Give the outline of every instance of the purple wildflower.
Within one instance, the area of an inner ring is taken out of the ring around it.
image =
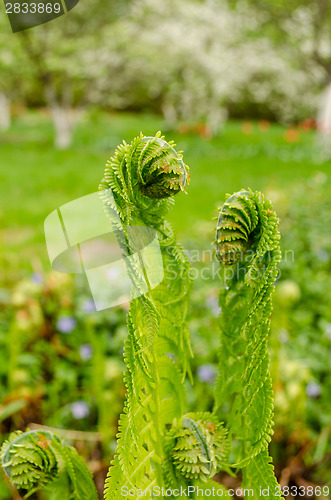
[[[306,389],[306,393],[310,398],[315,399],[316,399],[321,396],[321,389],[320,385],[315,382],[311,382],[307,385]]]
[[[85,401],[77,401],[73,403],[70,405],[72,416],[77,420],[79,420],[87,417],[90,413],[89,406]]]
[[[91,299],[87,299],[83,304],[82,308],[83,312],[88,313],[95,312],[96,310],[95,304],[93,300]]]
[[[61,333],[70,334],[73,330],[77,324],[77,320],[73,317],[69,316],[63,316],[60,316],[57,322],[57,328]]]
[[[82,344],[79,348],[79,353],[82,360],[86,361],[90,360],[93,354],[93,347],[89,344]]]
[[[31,274],[31,281],[37,284],[41,284],[43,281],[43,277],[41,273],[36,273],[38,272]]]
[[[197,372],[198,378],[201,382],[208,383],[213,383],[216,377],[216,369],[214,365],[210,364],[205,364],[198,367],[198,371]]]

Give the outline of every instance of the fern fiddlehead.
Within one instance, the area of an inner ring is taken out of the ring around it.
[[[56,499],[66,498],[72,500],[97,500],[98,496],[91,475],[83,461],[73,447],[69,446],[56,434],[41,430],[39,431],[31,431],[23,433],[19,431],[11,434],[8,441],[3,444],[0,453],[1,461],[6,474],[10,477],[11,481],[18,490],[27,492],[24,498],[28,498],[36,491],[50,487],[57,494]]]
[[[189,262],[181,247],[177,244],[171,227],[165,220],[165,216],[173,202],[173,195],[183,190],[188,182],[188,168],[183,162],[181,154],[176,151],[172,142],[167,143],[159,132],[155,137],[145,137],[141,134],[129,144],[123,143],[109,161],[100,187],[104,192],[111,187],[112,199],[104,197],[106,210],[111,221],[118,216],[121,223],[120,245],[124,249],[132,226],[147,226],[157,232],[162,254],[164,277],[159,286],[131,300],[128,318],[128,337],[125,344],[125,360],[127,368],[125,379],[127,397],[123,413],[120,419],[117,450],[107,478],[105,496],[107,500],[116,497],[123,487],[142,491],[164,485],[163,463],[165,458],[164,439],[168,426],[183,414],[185,397],[183,385],[185,374],[189,369],[188,361],[191,351],[186,319],[189,303],[190,280],[189,275]],[[138,266],[133,266],[127,270],[138,292],[140,283]]]
[[[216,416],[208,412],[200,413],[191,413],[183,416],[179,421],[175,421],[166,439],[166,448],[168,456],[167,468],[168,480],[169,486],[176,484],[185,478],[187,480],[197,480],[205,482],[210,479],[227,463],[228,457],[228,448],[227,431],[219,421]]]
[[[221,290],[219,302],[221,310],[219,321],[221,332],[219,354],[219,374],[216,386],[216,411],[225,420],[233,446],[232,451],[235,458],[232,465],[243,469],[243,484],[245,488],[252,488],[257,499],[260,487],[269,487],[270,495],[265,498],[275,498],[277,484],[267,450],[273,430],[273,397],[271,380],[269,372],[269,356],[267,346],[267,339],[270,327],[270,318],[272,307],[271,298],[277,273],[276,267],[280,260],[278,220],[271,204],[260,192],[241,191],[227,198],[219,213],[216,232],[216,255],[223,267],[223,277],[225,285]]]

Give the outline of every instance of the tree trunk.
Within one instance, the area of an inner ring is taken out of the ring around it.
[[[172,129],[176,128],[178,117],[177,112],[175,106],[169,101],[164,101],[162,105],[162,112],[166,123],[166,127]]]
[[[321,153],[324,159],[327,159],[331,157],[331,84],[329,84],[325,90],[322,96],[318,113],[317,124],[317,129],[319,133],[319,144],[321,148]]]
[[[207,126],[210,132],[211,137],[212,136],[216,136],[224,126],[227,120],[228,116],[227,110],[226,109],[219,106],[219,105],[215,104],[215,106],[210,108],[207,118]]]
[[[72,144],[74,128],[77,120],[78,111],[74,110],[73,107],[72,91],[69,82],[62,82],[61,91],[57,92],[51,82],[46,86],[45,91],[46,100],[53,119],[55,134],[54,143],[57,149],[68,149]]]
[[[1,92],[0,93],[0,130],[4,131],[8,130],[11,124],[11,115],[10,104],[10,100],[6,94]]]
[[[55,138],[54,142],[57,149],[67,149],[72,143],[73,135],[74,121],[71,110],[69,110],[60,106],[52,105],[51,110],[55,131]]]

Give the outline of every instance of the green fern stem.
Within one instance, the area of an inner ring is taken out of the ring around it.
[[[100,186],[105,206],[110,222],[118,228],[118,241],[125,255],[129,245],[137,236],[131,228],[139,226],[151,228],[158,236],[163,262],[164,278],[156,288],[149,286],[147,293],[140,293],[142,279],[148,282],[146,274],[141,271],[141,261],[127,263],[127,270],[132,282],[132,290],[139,296],[131,300],[127,321],[128,331],[124,355],[127,368],[124,378],[127,390],[127,396],[123,412],[120,419],[117,450],[106,483],[105,498],[109,500],[118,496],[122,487],[143,491],[151,488],[155,485],[162,487],[164,483],[163,463],[165,459],[164,440],[169,424],[184,413],[185,394],[183,384],[186,374],[189,370],[189,359],[191,355],[190,340],[186,322],[191,284],[189,276],[189,262],[181,246],[177,244],[171,227],[164,218],[174,201],[172,196],[184,190],[188,182],[188,168],[183,162],[181,153],[175,151],[173,142],[166,142],[159,131],[155,137],[144,137],[142,133],[129,144],[124,143],[118,147],[106,167],[104,178]],[[106,196],[110,187],[112,196]]]
[[[56,499],[85,500],[97,500],[98,496],[89,470],[74,448],[68,445],[57,435],[47,431],[37,430],[23,433],[19,431],[11,434],[8,441],[3,444],[0,453],[1,462],[6,473],[15,487],[27,498],[37,491],[46,489],[50,487],[56,494]]]
[[[267,344],[272,306],[271,298],[277,273],[276,267],[280,260],[278,219],[270,202],[259,192],[241,191],[228,198],[220,210],[217,224],[215,245],[217,259],[221,262],[223,271],[223,284],[219,299],[220,311],[219,323],[221,332],[219,354],[219,374],[216,385],[215,397],[216,403],[215,411],[226,423],[232,443],[232,467],[243,468],[243,484],[246,488],[253,487],[255,498],[259,498],[259,487],[267,484],[270,488],[270,498],[274,498],[277,484],[267,450],[273,431],[273,395],[271,379],[269,371],[269,356]]]

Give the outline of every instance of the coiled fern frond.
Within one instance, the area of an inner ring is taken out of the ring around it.
[[[271,379],[269,371],[269,356],[267,345],[272,307],[271,298],[277,274],[277,268],[280,258],[278,219],[271,204],[261,193],[243,190],[229,197],[220,210],[216,232],[216,255],[223,267],[223,286],[220,293],[219,303],[221,311],[219,321],[221,332],[219,354],[219,374],[215,391],[216,411],[220,418],[225,420],[233,446],[232,451],[235,458],[231,466],[243,468],[243,482],[246,488],[251,487],[258,491],[259,484],[254,481],[260,472],[274,493],[275,480],[267,450],[273,431],[273,395]]]
[[[173,203],[173,195],[185,189],[189,182],[189,168],[183,163],[182,154],[175,150],[173,141],[166,142],[160,131],[153,137],[146,137],[142,133],[129,144],[125,142],[118,146],[113,156],[108,160],[104,174],[104,178],[100,185],[100,189],[111,189],[116,203],[116,210],[124,224],[132,224],[140,220],[144,225],[153,227],[156,222],[159,224]]]
[[[188,480],[200,480],[204,482],[213,477],[227,462],[229,449],[227,437],[227,432],[222,423],[219,422],[216,416],[208,412],[203,413],[190,413],[182,417],[179,421],[175,421],[166,439],[166,446],[168,457],[166,465],[169,487],[177,482],[184,477]]]
[[[69,446],[56,434],[42,430],[36,430],[23,433],[19,431],[11,434],[8,440],[3,445],[0,452],[0,458],[4,469],[14,486],[21,492],[26,492],[24,499],[29,497],[35,492],[50,487],[57,493],[56,498],[75,500],[97,500],[98,496],[91,475],[86,465],[73,447]]]

